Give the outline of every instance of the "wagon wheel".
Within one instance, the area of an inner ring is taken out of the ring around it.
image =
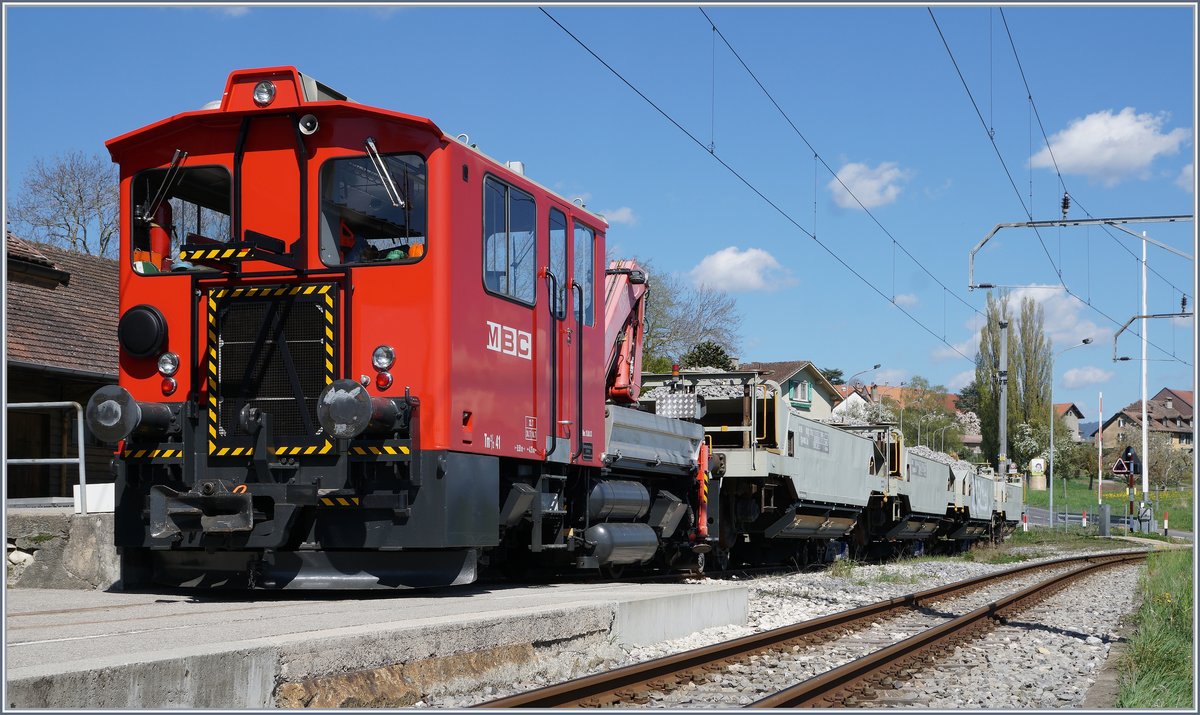
[[[690,566],[689,571],[692,574],[698,576],[704,574],[706,563],[706,553],[696,553],[694,563]]]
[[[600,566],[600,573],[604,578],[612,580],[619,580],[623,577],[625,569],[625,564],[618,564],[608,563]]]

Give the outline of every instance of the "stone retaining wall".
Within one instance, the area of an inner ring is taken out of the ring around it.
[[[117,548],[113,545],[114,515],[110,513],[81,515],[73,513],[73,508],[50,508],[6,509],[7,544],[6,581],[9,588],[119,589],[121,585],[121,564]]]

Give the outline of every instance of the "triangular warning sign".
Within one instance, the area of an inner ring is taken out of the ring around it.
[[[1122,459],[1118,459],[1112,469],[1112,474],[1123,475],[1129,475],[1131,472],[1128,464]]]

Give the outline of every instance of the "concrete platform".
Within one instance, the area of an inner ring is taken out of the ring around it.
[[[537,656],[538,649],[579,639],[635,645],[677,638],[714,625],[745,624],[749,610],[746,587],[721,584],[599,584],[473,587],[404,594],[331,595],[255,594],[251,597],[9,588],[6,593],[7,708],[258,708],[283,706],[402,705],[407,701],[396,689],[413,689],[433,671],[460,675]],[[330,701],[327,690],[343,694]]]

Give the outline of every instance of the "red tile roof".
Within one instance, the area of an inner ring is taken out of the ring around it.
[[[118,371],[118,349],[116,335],[119,306],[118,298],[119,276],[116,260],[72,252],[53,246],[23,240],[9,234],[6,238],[7,254],[7,303],[5,310],[9,362],[77,371],[115,378]],[[69,274],[69,280],[49,286],[45,281],[22,280],[23,269],[31,264]]]
[[[1081,419],[1084,417],[1082,412],[1075,403],[1055,403],[1054,407],[1055,413],[1059,417],[1063,416],[1073,409],[1076,411]]]

